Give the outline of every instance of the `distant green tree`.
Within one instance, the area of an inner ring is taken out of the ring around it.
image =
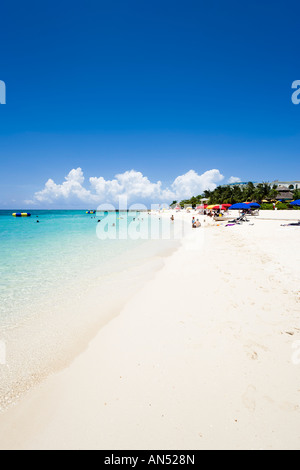
[[[274,200],[278,196],[279,192],[278,191],[278,186],[276,185],[272,185],[274,186],[270,189],[269,196],[270,198]]]
[[[218,186],[215,190],[205,190],[202,195],[194,196],[191,198],[180,202],[181,207],[188,205],[197,206],[203,198],[208,199],[208,204],[219,204],[223,203],[230,204],[254,201],[261,202],[264,200],[272,201],[278,194],[278,187],[275,185],[271,187],[271,185],[267,183],[261,183],[256,186],[250,181],[248,184],[243,186],[237,185]],[[296,199],[300,198],[300,190],[294,190],[294,198]]]
[[[251,182],[249,182],[243,189],[244,201],[242,202],[252,202],[254,199],[255,201],[255,185]]]
[[[193,206],[196,206],[197,205],[197,201],[196,197],[192,197],[190,200],[190,204]]]
[[[296,200],[300,199],[300,188],[299,190],[298,188],[294,190],[293,193],[294,200]]]
[[[210,199],[212,194],[212,191],[208,190],[205,190],[204,192],[204,196],[206,199]]]
[[[271,186],[267,183],[261,183],[256,186],[255,194],[256,200],[258,200],[260,202],[264,200],[270,200],[272,199],[271,190]]]

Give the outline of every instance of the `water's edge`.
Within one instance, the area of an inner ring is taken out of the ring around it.
[[[85,291],[81,292],[79,284],[76,298],[65,298],[62,305],[53,298],[53,309],[51,317],[42,315],[27,319],[12,331],[3,332],[2,338],[7,341],[7,366],[0,366],[0,412],[4,412],[9,407],[17,403],[31,388],[36,386],[49,376],[69,366],[88,346],[90,342],[106,324],[116,317],[132,296],[146,284],[164,265],[165,259],[170,256],[181,246],[181,242],[153,242],[149,241],[131,251],[130,260],[119,258],[120,270],[100,277]],[[61,322],[57,325],[57,319],[60,311],[64,313],[60,315]],[[141,255],[144,249],[145,256]]]

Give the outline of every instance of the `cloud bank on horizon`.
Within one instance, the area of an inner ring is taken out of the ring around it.
[[[208,189],[212,190],[216,188],[218,184],[224,180],[224,176],[215,168],[200,174],[193,170],[189,171],[183,175],[178,176],[169,187],[163,187],[162,181],[152,182],[140,172],[133,170],[127,171],[121,174],[117,174],[112,180],[106,180],[102,177],[93,177],[89,178],[89,183],[85,186],[85,179],[83,171],[80,167],[76,169],[72,169],[61,184],[57,184],[50,178],[46,183],[44,189],[35,193],[34,198],[25,202],[36,205],[51,205],[56,203],[74,205],[78,203],[87,204],[118,203],[122,198],[132,204],[137,202],[158,203],[169,203],[174,200],[178,201],[202,194],[204,190]],[[231,177],[236,180],[240,178]]]

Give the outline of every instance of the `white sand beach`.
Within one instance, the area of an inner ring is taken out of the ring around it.
[[[163,267],[132,296],[116,317],[104,325],[82,353],[78,355],[68,367],[48,378],[0,416],[0,449],[234,449],[298,449],[300,445],[300,281],[299,227],[281,227],[282,219],[300,220],[299,211],[273,211],[266,215],[276,220],[265,220],[264,214],[248,223],[232,227],[203,224],[202,228],[190,230],[179,248],[164,260]],[[185,218],[189,221],[193,215],[187,214]]]

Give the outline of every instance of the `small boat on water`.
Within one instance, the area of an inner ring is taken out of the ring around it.
[[[96,211],[92,210],[94,211],[86,211],[86,214],[96,214]]]

